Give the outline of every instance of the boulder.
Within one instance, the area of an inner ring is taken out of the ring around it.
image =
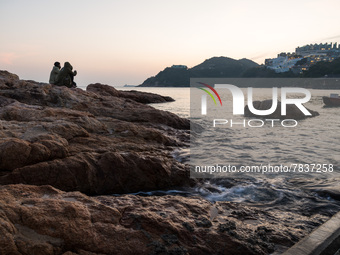
[[[104,85],[99,83],[94,83],[96,84],[92,84],[88,85],[86,89],[87,91],[95,93],[101,96],[111,96],[118,97],[120,96],[120,92],[113,87],[108,85]]]
[[[86,90],[92,92],[93,92],[101,96],[108,96],[119,97],[133,100],[133,101],[145,104],[154,103],[158,103],[173,102],[174,100],[173,98],[166,96],[162,96],[157,94],[145,92],[135,91],[136,90],[130,91],[119,91],[112,87],[112,86],[100,84],[101,83],[97,83],[95,84],[91,84],[87,86]]]
[[[190,124],[189,120],[181,118],[176,115],[169,112],[158,110],[145,104],[145,102],[164,102],[165,97],[157,96],[158,99],[152,100],[156,95],[150,93],[136,92],[119,92],[117,95],[117,90],[107,85],[97,84],[88,85],[88,91],[84,91],[80,89],[70,89],[64,86],[60,87],[49,84],[38,83],[33,81],[17,80],[12,80],[8,81],[6,78],[0,79],[0,106],[2,101],[7,105],[14,100],[20,103],[28,105],[31,107],[57,107],[63,109],[80,111],[97,116],[114,117],[112,118],[132,122],[136,122],[151,123],[161,125],[166,125],[178,129],[190,129]],[[138,101],[144,102],[143,104]],[[17,107],[18,103],[14,106]]]
[[[145,104],[156,103],[163,103],[176,101],[174,99],[168,96],[162,96],[157,94],[145,92],[141,92],[133,90],[131,91],[120,91],[120,96],[126,98],[132,99],[134,101]]]
[[[178,162],[172,155],[173,150],[182,146],[187,146],[188,138],[189,121],[169,112],[161,111],[137,101],[144,96],[148,98],[153,98],[147,93],[137,92],[125,97],[121,93],[111,86],[99,84],[88,85],[88,91],[23,80],[3,70],[0,74],[0,184],[14,184],[21,183],[37,185],[51,185],[59,189],[67,191],[80,191],[84,193],[93,195],[144,191],[193,184],[193,180],[189,178],[187,166]]]
[[[116,152],[96,153],[85,152],[72,156],[67,156],[68,151],[53,151],[54,147],[51,148],[47,143],[43,143],[44,147],[40,144],[35,144],[28,148],[33,148],[33,156],[29,155],[25,157],[25,161],[20,161],[15,165],[5,162],[8,165],[3,165],[1,171],[15,170],[0,176],[0,184],[6,184],[25,183],[35,185],[43,185],[47,184],[66,191],[80,191],[87,194],[94,195],[103,194],[126,193],[162,189],[173,187],[189,185],[194,183],[188,176],[187,171],[187,167],[163,155],[154,156],[154,155],[147,156],[140,154],[130,152],[120,153]],[[20,162],[21,167],[16,168]],[[50,159],[54,156],[54,160]]]
[[[149,254],[195,254],[199,255],[210,254],[230,254],[239,255],[262,254],[270,254],[279,248],[284,250],[303,237],[315,227],[326,220],[322,217],[306,217],[292,213],[287,217],[283,218],[281,212],[275,209],[268,211],[248,207],[238,203],[224,202],[213,203],[198,197],[162,196],[141,197],[132,195],[89,197],[78,192],[64,192],[49,186],[35,186],[18,184],[12,185],[0,186],[0,254],[20,254],[69,255],[118,254],[122,255]]]
[[[2,139],[0,145],[0,171],[10,171],[23,166],[25,165],[29,157],[31,152],[31,148],[28,142],[19,139],[13,138],[11,139]]]

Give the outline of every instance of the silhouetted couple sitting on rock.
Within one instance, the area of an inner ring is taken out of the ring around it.
[[[65,86],[70,88],[74,88],[76,87],[76,83],[74,81],[74,76],[78,75],[77,74],[77,71],[72,71],[73,69],[72,65],[68,62],[64,62],[64,66],[62,69],[59,62],[55,62],[52,71],[51,71],[49,83],[52,84],[59,86]]]

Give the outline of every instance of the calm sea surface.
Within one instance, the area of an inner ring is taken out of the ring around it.
[[[266,174],[242,173],[233,173],[226,175],[226,178],[208,180],[205,185],[190,190],[157,191],[147,194],[181,194],[188,195],[193,194],[202,196],[212,201],[222,200],[240,202],[250,205],[268,208],[275,208],[285,211],[304,211],[308,214],[320,213],[330,215],[340,210],[340,108],[325,108],[322,101],[322,96],[327,96],[331,93],[340,93],[340,91],[320,90],[310,90],[313,98],[305,105],[310,109],[319,112],[320,116],[300,121],[297,127],[293,128],[272,127],[239,129],[223,127],[210,131],[193,134],[199,136],[204,143],[204,152],[209,160],[205,164],[231,164],[235,166],[269,164],[275,165],[286,164],[330,164],[334,165],[334,171],[330,172]],[[160,104],[152,104],[155,108],[172,112],[184,118],[190,118],[190,88],[116,88],[126,90],[135,90],[155,93],[174,98],[175,102]],[[271,99],[271,89],[262,89],[260,93],[254,94],[254,100]],[[210,124],[205,119],[195,119],[191,120],[203,127]],[[182,150],[183,158],[189,155],[188,150]],[[220,152],[216,154],[216,150],[223,150],[223,159]]]

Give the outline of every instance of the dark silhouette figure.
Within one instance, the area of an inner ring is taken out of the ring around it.
[[[58,75],[60,71],[61,66],[59,62],[55,62],[52,70],[50,74],[49,83],[52,84],[56,84]]]
[[[69,62],[65,62],[64,65],[64,66],[60,71],[58,75],[56,85],[61,86],[65,86],[71,88],[76,87],[76,83],[74,81],[74,76],[78,75],[77,74],[77,71],[73,71],[73,67],[72,66]]]

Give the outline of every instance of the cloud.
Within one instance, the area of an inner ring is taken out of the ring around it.
[[[267,56],[271,54],[269,52],[265,52],[267,53],[260,54],[249,58],[249,59],[254,61],[258,59],[263,59],[261,58],[269,57]]]
[[[324,38],[319,41],[322,41],[331,40],[336,39],[340,39],[340,35],[335,35],[335,36]]]
[[[15,53],[9,52],[5,52],[1,53],[0,51],[0,64],[9,65],[13,65],[14,60],[18,57],[17,56]]]

